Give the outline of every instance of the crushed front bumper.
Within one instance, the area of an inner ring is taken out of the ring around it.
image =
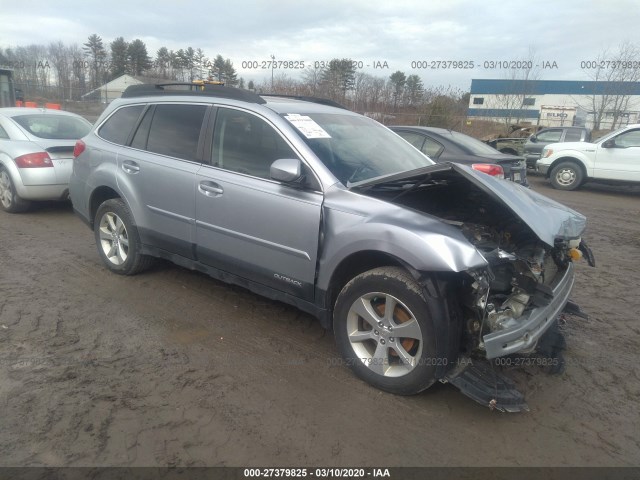
[[[520,352],[528,351],[534,348],[540,338],[553,323],[564,308],[568,301],[574,282],[574,267],[570,262],[564,273],[559,273],[550,286],[553,292],[553,297],[548,305],[536,308],[523,314],[518,325],[512,328],[489,333],[483,337],[483,342],[486,353],[486,358],[491,359]]]

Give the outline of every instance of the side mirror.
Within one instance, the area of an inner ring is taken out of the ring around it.
[[[302,165],[300,159],[278,159],[273,162],[270,167],[270,177],[274,180],[289,183],[298,180],[302,175]]]
[[[531,143],[535,143],[537,142],[537,138],[535,134],[530,136],[529,141],[533,142]]]
[[[603,141],[602,147],[605,148],[615,148],[615,140],[613,139],[609,139],[604,142]]]

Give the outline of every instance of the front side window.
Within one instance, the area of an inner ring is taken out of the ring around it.
[[[616,137],[615,138],[615,145],[618,147],[628,148],[629,147],[640,147],[640,130],[630,130]]]
[[[91,129],[91,124],[87,121],[80,118],[63,115],[42,114],[14,115],[13,120],[35,137],[46,139],[75,140],[84,137]]]
[[[136,106],[124,107],[119,109],[106,120],[99,130],[98,133],[101,138],[119,145],[124,145],[144,108],[144,105],[134,105]]]
[[[197,150],[200,133],[207,107],[203,105],[173,104],[159,104],[155,108],[149,131],[147,142],[147,150],[154,153],[190,160],[197,160]]]
[[[239,110],[224,108],[219,108],[216,118],[211,162],[213,166],[236,172],[266,179],[270,178],[270,166],[275,160],[289,158],[298,158],[298,156],[289,146],[273,127],[257,116]]]

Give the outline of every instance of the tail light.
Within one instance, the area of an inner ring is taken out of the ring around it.
[[[80,154],[84,152],[86,145],[82,140],[77,140],[73,151],[74,158],[77,158]]]
[[[47,152],[38,152],[34,153],[22,155],[15,158],[14,161],[19,168],[40,168],[53,167],[53,164]]]
[[[492,176],[496,176],[500,178],[504,178],[504,172],[503,168],[499,165],[493,164],[473,164],[472,167],[473,169],[487,174]]]

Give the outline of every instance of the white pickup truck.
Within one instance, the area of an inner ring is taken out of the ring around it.
[[[548,178],[554,188],[564,190],[575,190],[587,181],[594,180],[611,183],[629,183],[640,182],[640,124],[632,124],[619,129],[600,138],[595,143],[581,142],[556,143],[547,145],[543,150],[540,158],[536,164],[536,170]]]

